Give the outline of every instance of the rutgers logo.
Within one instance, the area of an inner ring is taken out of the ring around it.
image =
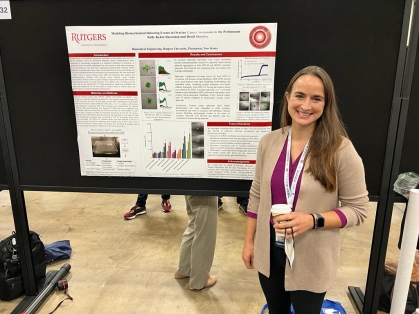
[[[257,26],[252,29],[249,35],[249,39],[251,44],[256,48],[260,49],[264,48],[270,43],[271,39],[271,34],[268,28],[267,28],[263,26]]]
[[[71,40],[76,42],[79,43],[81,42],[79,41],[105,41],[106,39],[106,34],[83,34],[71,33]]]

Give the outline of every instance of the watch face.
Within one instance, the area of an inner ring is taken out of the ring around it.
[[[324,217],[319,214],[317,214],[317,227],[320,228],[324,227]]]

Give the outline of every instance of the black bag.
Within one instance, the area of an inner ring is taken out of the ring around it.
[[[388,313],[390,312],[391,303],[392,299],[396,273],[397,267],[397,263],[393,262],[386,262],[379,301],[379,305],[378,310]],[[405,314],[410,314],[415,312],[416,308],[419,308],[419,297],[417,288],[418,288],[419,281],[410,281],[408,294],[406,303]],[[417,279],[418,266],[415,262],[412,272],[411,279]]]
[[[15,233],[0,242],[0,299],[7,301],[12,300],[24,294],[25,294],[22,277],[22,269],[20,264],[19,251],[16,242]],[[45,278],[47,262],[46,261],[46,255],[44,245],[39,236],[36,232],[29,231],[29,240],[31,244],[32,256],[34,266],[36,283],[37,285]]]

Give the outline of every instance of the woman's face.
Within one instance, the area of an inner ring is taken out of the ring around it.
[[[299,126],[305,128],[309,127],[314,129],[317,121],[321,116],[323,112],[325,104],[325,99],[324,86],[322,80],[316,76],[310,75],[301,75],[294,83],[290,92],[285,94],[288,102],[288,112],[292,119],[292,126]]]

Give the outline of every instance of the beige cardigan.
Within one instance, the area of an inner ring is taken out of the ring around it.
[[[324,212],[339,208],[347,218],[347,227],[361,224],[365,219],[369,199],[366,187],[363,163],[349,139],[344,138],[340,149],[337,153],[337,160],[338,170],[337,177],[338,189],[331,193],[326,191],[311,175],[304,171],[302,175],[301,184],[295,211],[310,213]],[[306,290],[318,293],[327,291],[334,279],[338,269],[340,250],[340,227],[331,229],[319,229],[309,230],[295,238],[295,256],[292,269],[287,265],[285,276],[285,287],[287,291]],[[271,179],[273,171],[284,145],[288,131],[283,134],[281,129],[270,132],[262,137],[259,144],[255,174],[250,191],[248,210],[257,214],[257,223],[254,241],[254,266],[261,273],[268,277],[270,276],[270,232],[269,228],[271,201]],[[308,168],[309,158],[307,158],[304,169]]]

